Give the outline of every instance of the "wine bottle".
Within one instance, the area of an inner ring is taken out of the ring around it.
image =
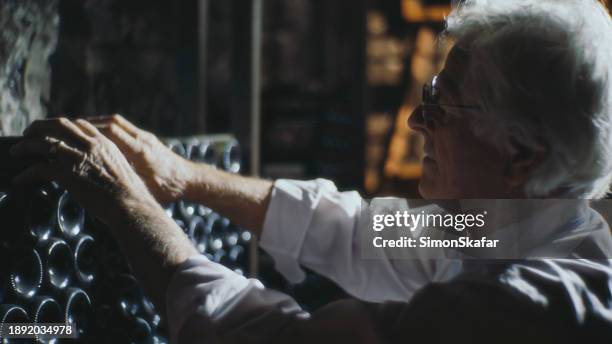
[[[196,162],[208,164],[215,167],[217,166],[217,157],[215,153],[214,148],[208,142],[204,141],[193,140],[187,144],[187,151],[189,159]]]
[[[224,247],[225,249],[229,250],[240,243],[240,230],[238,227],[231,223],[229,223],[223,235],[223,239]]]
[[[252,234],[249,230],[241,229],[240,232],[240,244],[248,247],[250,244],[252,236]]]
[[[214,254],[218,251],[223,249],[223,240],[219,237],[213,236],[209,236],[208,240],[207,241],[207,247],[206,252],[211,253],[214,257]]]
[[[241,168],[241,157],[240,148],[236,140],[229,140],[231,141],[224,142],[222,147],[222,159],[221,163],[224,170],[231,173],[238,173]]]
[[[82,340],[90,335],[90,329],[93,324],[94,326],[93,317],[93,310],[91,300],[88,294],[82,289],[70,287],[66,289],[64,295],[63,310],[64,308],[64,318],[63,322],[67,324],[73,325],[73,329],[76,333],[76,337]]]
[[[210,233],[210,228],[202,217],[196,215],[190,222],[188,228],[188,236],[195,246],[197,250],[201,253],[205,253],[207,248],[207,238]]]
[[[168,339],[163,337],[159,335],[154,335],[153,338],[153,344],[167,344],[169,343]]]
[[[10,247],[4,249],[1,256],[4,263],[0,265],[0,271],[3,279],[7,280],[9,289],[7,291],[5,297],[8,299],[15,297],[26,299],[34,298],[42,285],[44,273],[42,260],[37,251],[31,248],[19,247]]]
[[[176,203],[175,215],[178,219],[182,220],[186,223],[189,223],[192,218],[196,216],[196,212],[197,204],[187,201],[181,200]]]
[[[130,325],[126,331],[126,337],[128,343],[141,344],[153,344],[153,332],[151,327],[147,321],[139,317],[134,317],[131,322]]]
[[[27,227],[31,236],[39,241],[44,241],[50,238],[54,233],[57,220],[57,210],[58,200],[62,192],[49,183],[45,185],[35,189],[32,193],[27,195],[28,199],[26,202],[26,219]]]
[[[95,243],[94,238],[86,234],[81,234],[75,238],[73,249],[74,267],[77,279],[85,286],[89,286],[94,282],[97,268],[96,260]]]
[[[17,305],[11,304],[2,304],[0,307],[0,321],[2,324],[9,323],[29,323],[29,318],[27,312],[21,307]]]
[[[141,310],[143,294],[135,277],[129,274],[121,274],[114,277],[112,284],[114,288],[116,300],[118,300],[119,309],[124,317],[127,318],[136,317]]]
[[[229,219],[219,216],[213,216],[209,217],[208,225],[210,226],[210,233],[214,236],[219,237],[221,238],[225,232],[226,232],[229,227],[230,223]]]
[[[199,216],[203,217],[207,217],[208,216],[212,213],[212,210],[204,205],[198,204],[197,209],[196,207],[196,212]]]
[[[146,297],[142,297],[142,314],[145,319],[150,323],[151,328],[156,329],[160,326],[161,322],[161,317],[157,312],[153,303]]]
[[[4,338],[3,334],[9,331],[9,329],[5,327],[5,324],[26,323],[30,323],[29,317],[25,309],[17,305],[11,304],[4,304],[0,306],[0,338],[3,338],[2,342],[3,344],[14,343],[27,343],[31,342],[31,339],[21,338],[20,339],[14,338]]]
[[[83,208],[65,191],[59,199],[57,209],[57,216],[58,226],[60,230],[66,237],[71,238],[77,236],[83,230],[85,221],[85,214]]]
[[[35,324],[64,323],[64,318],[59,303],[51,297],[39,296],[32,300],[29,307],[32,320]],[[54,337],[38,336],[37,337],[38,342],[49,344],[54,344],[58,342],[58,338]]]
[[[50,238],[47,242],[39,246],[39,250],[46,269],[46,275],[48,283],[55,289],[64,289],[71,281],[74,266],[73,253],[69,245],[63,240],[56,238]]]
[[[166,142],[167,147],[175,153],[180,156],[184,158],[187,158],[185,147],[179,140],[171,139]]]
[[[212,260],[217,263],[224,264],[222,265],[228,266],[227,253],[226,251],[222,249],[218,249],[211,255],[213,255],[213,259]]]
[[[235,246],[228,252],[228,265],[232,267],[240,267],[244,270],[248,270],[248,260],[247,251],[244,247],[240,246]]]

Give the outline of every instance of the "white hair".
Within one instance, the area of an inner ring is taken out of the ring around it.
[[[600,198],[608,192],[612,177],[612,20],[603,5],[595,0],[465,0],[458,3],[448,17],[446,34],[455,40],[458,48],[466,51],[469,58],[465,79],[472,79],[479,104],[486,114],[495,114],[495,121],[500,124],[513,140],[528,148],[543,144],[549,153],[532,174],[525,191],[529,197],[545,197],[554,194],[565,197],[588,198]]]

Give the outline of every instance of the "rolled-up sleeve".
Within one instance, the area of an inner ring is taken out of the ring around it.
[[[218,264],[210,261],[205,256],[196,256],[189,259],[178,267],[169,284],[167,292],[167,317],[171,342],[180,344],[230,342],[268,343],[285,327],[296,320],[308,318],[309,314],[303,311],[292,298],[285,294],[265,288],[258,280],[245,278]]]
[[[416,259],[402,260],[389,259],[383,249],[376,253],[379,258],[365,259],[362,254],[364,249],[364,235],[372,235],[372,231],[365,232],[370,222],[370,218],[363,218],[362,208],[368,205],[356,191],[339,192],[332,182],[324,179],[308,181],[277,180],[274,185],[262,232],[260,246],[273,257],[277,270],[293,283],[299,282],[305,277],[301,266],[306,267],[331,279],[352,295],[360,299],[373,302],[392,301],[407,301],[420,288],[430,281],[443,281],[453,276],[459,270],[447,265],[443,267],[437,262]]]

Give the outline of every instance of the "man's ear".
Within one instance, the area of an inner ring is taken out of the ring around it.
[[[515,139],[513,137],[510,141],[510,153],[504,178],[509,186],[516,187],[523,185],[527,182],[533,172],[545,159],[549,151],[547,146],[540,141],[535,145],[528,146],[520,143]]]

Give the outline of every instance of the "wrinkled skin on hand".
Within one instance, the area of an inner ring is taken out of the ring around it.
[[[95,216],[107,223],[121,211],[120,207],[128,200],[135,202],[147,202],[153,199],[144,183],[134,171],[117,146],[90,123],[80,119],[73,121],[63,118],[34,121],[24,132],[24,139],[11,149],[12,154],[18,156],[34,156],[43,157],[47,160],[30,167],[15,178],[14,182],[18,184],[53,180],[65,187],[79,203]]]
[[[117,145],[138,174],[143,180],[155,198],[161,203],[166,203],[174,201],[182,197],[185,190],[191,163],[187,160],[176,154],[162,143],[156,136],[151,133],[138,128],[118,114],[105,117],[97,117],[88,119],[92,124]]]

